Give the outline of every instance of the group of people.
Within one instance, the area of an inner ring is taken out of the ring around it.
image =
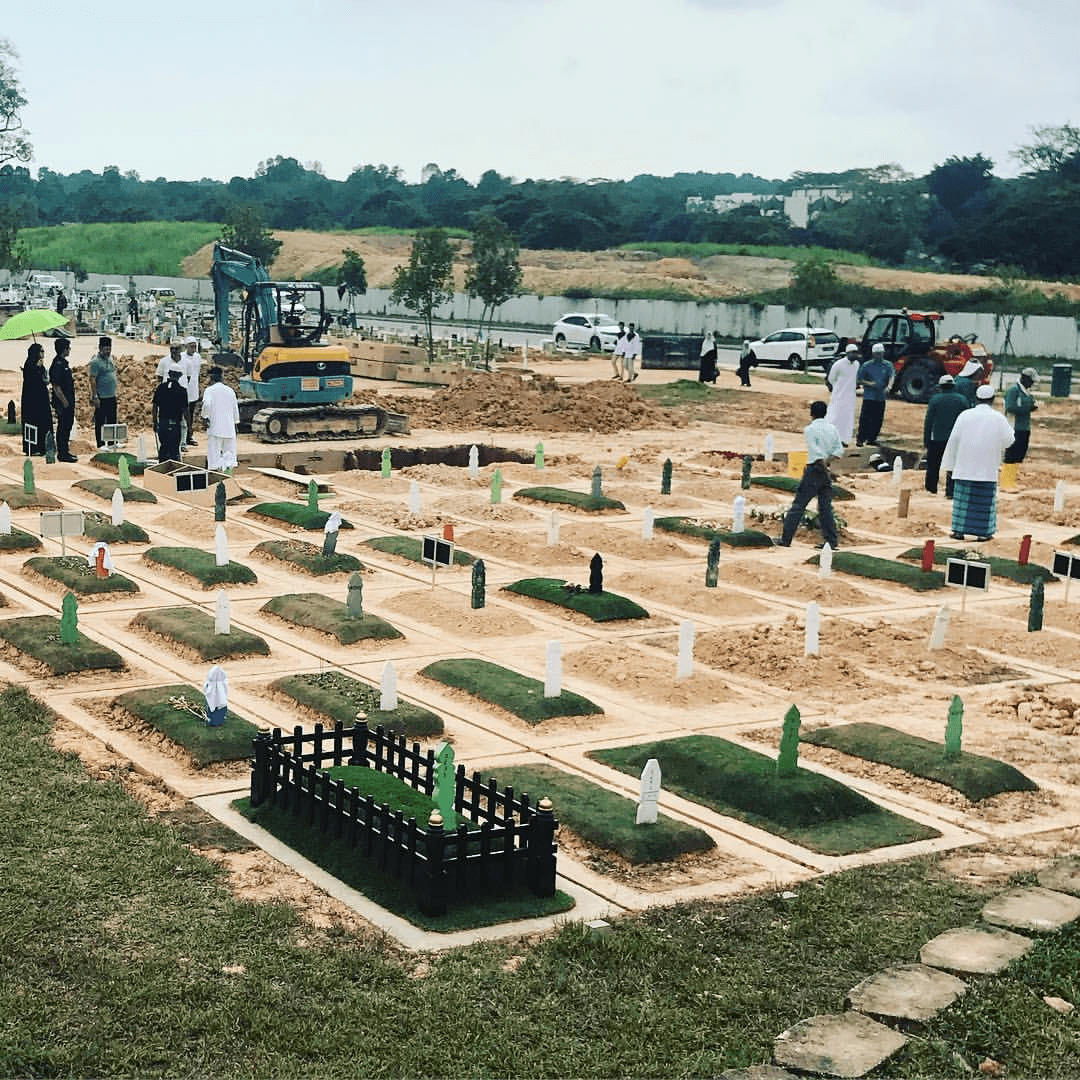
[[[627,382],[632,382],[638,378],[638,374],[635,370],[635,365],[642,355],[642,344],[640,335],[636,332],[635,324],[631,322],[628,327],[620,320],[618,334],[612,355],[613,379],[622,379]]]
[[[857,446],[877,443],[883,422],[889,386],[893,376],[893,369],[886,359],[884,347],[880,342],[872,346],[870,359],[862,362],[859,345],[852,343],[847,345],[843,354],[833,363],[826,378],[831,391],[826,417],[836,428],[845,447],[855,438]],[[857,391],[860,387],[863,392],[862,407],[859,414],[857,433],[855,419]]]
[[[23,432],[24,453],[28,456],[40,456],[45,454],[52,436],[57,457],[62,462],[75,462],[78,458],[70,452],[70,436],[75,416],[75,396],[74,381],[69,361],[70,340],[63,337],[54,339],[54,356],[49,367],[45,368],[45,348],[36,341],[29,346],[26,360],[23,365],[20,410]]]

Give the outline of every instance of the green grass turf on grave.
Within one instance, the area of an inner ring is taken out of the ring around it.
[[[84,528],[83,535],[88,539],[95,542],[118,543],[144,543],[149,541],[149,537],[145,530],[131,522],[125,521],[119,526],[113,526],[110,516],[88,510],[84,515]]]
[[[22,485],[0,486],[0,501],[7,502],[10,509],[57,509],[62,508],[63,504],[59,499],[52,495],[40,490],[30,493],[25,492]]]
[[[138,462],[136,455],[114,451],[99,451],[90,459],[93,464],[111,469],[118,472],[119,468],[119,461],[122,457],[127,459],[129,476],[140,476],[144,474],[146,464]]]
[[[834,749],[849,755],[893,767],[917,776],[943,784],[958,791],[974,802],[1006,792],[1037,790],[1037,785],[1013,766],[993,758],[962,752],[955,758],[945,757],[943,742],[934,742],[879,724],[860,722],[801,732],[802,741]]]
[[[414,562],[422,562],[423,547],[421,538],[402,536],[384,536],[367,539],[364,543],[375,550]],[[461,566],[471,566],[476,560],[475,556],[456,547],[453,556],[454,565]]]
[[[628,598],[606,591],[594,594],[579,586],[569,584],[562,579],[535,578],[520,580],[503,587],[506,591],[536,599],[582,613],[596,622],[649,618],[649,611]]]
[[[133,502],[156,503],[157,499],[153,493],[142,488],[131,485],[126,488],[121,488],[119,479],[109,478],[93,478],[75,482],[72,487],[87,491],[107,501],[111,501],[114,493],[117,489],[121,490],[122,497],[125,502]]]
[[[144,629],[195,652],[201,660],[210,661],[254,655],[270,656],[270,647],[263,638],[233,625],[229,634],[215,634],[214,629],[215,619],[198,608],[188,607],[156,609],[140,613],[132,621],[131,626]]]
[[[738,533],[718,529],[706,525],[702,525],[687,517],[676,516],[655,519],[654,526],[664,531],[710,541],[715,538],[732,547],[772,547],[772,540],[766,533],[751,529]]]
[[[590,845],[615,853],[633,866],[672,860],[684,854],[710,851],[717,845],[702,829],[660,814],[652,825],[636,825],[637,801],[558,768],[546,765],[516,765],[499,769],[497,778],[500,788],[512,786],[516,792],[530,792],[533,805],[542,797],[549,797],[553,802],[557,820]]]
[[[793,776],[778,778],[773,758],[713,736],[698,735],[590,752],[588,756],[637,777],[650,757],[659,759],[664,787],[679,795],[787,839],[819,853],[838,856],[938,837],[940,832],[883,809],[835,779],[799,768]]]
[[[355,787],[362,796],[372,795],[377,805],[388,804],[395,810],[403,810],[405,821],[414,818],[421,827],[425,826],[435,805],[432,798],[392,775],[366,766],[340,765],[324,769],[335,780],[342,780],[348,789]],[[448,832],[456,830],[461,823],[471,831],[479,827],[468,818],[452,811],[443,820],[444,829]]]
[[[1034,563],[1022,564],[1015,560],[993,556],[985,555],[976,549],[940,547],[935,546],[934,559],[935,565],[944,565],[948,559],[970,559],[989,564],[991,575],[996,578],[1003,578],[1022,584],[1030,584],[1039,578],[1049,581],[1057,580],[1050,569]],[[906,549],[897,558],[922,564],[922,547]]]
[[[113,700],[116,704],[185,749],[199,769],[220,762],[242,761],[251,758],[253,737],[260,731],[258,727],[229,710],[223,725],[213,727],[207,724],[204,712],[204,696],[186,683],[126,692]]]
[[[493,663],[478,659],[448,659],[434,662],[421,670],[420,674],[448,686],[465,691],[473,696],[501,708],[529,724],[536,724],[555,717],[597,715],[604,713],[602,708],[581,695],[563,690],[558,697],[544,698],[544,682],[524,676]]]
[[[442,718],[427,709],[403,700],[399,696],[397,708],[385,711],[379,708],[381,695],[379,689],[337,671],[328,671],[315,674],[287,676],[274,682],[270,689],[283,693],[302,705],[324,714],[333,722],[340,722],[348,728],[356,722],[357,714],[362,713],[370,729],[380,726],[406,735],[411,738],[420,738],[442,734],[444,727]]]
[[[114,572],[105,577],[98,577],[94,568],[88,565],[86,556],[76,555],[49,557],[39,556],[28,559],[24,564],[24,568],[63,585],[79,595],[100,595],[110,593],[139,593],[139,587],[134,581],[118,573]]]
[[[0,435],[22,435],[22,424],[16,423],[12,424],[7,422],[5,419],[0,422]]]
[[[121,670],[125,663],[118,653],[78,633],[76,642],[69,645],[60,641],[60,619],[50,615],[42,615],[0,620],[0,638],[21,652],[47,667],[53,674],[60,675],[100,669]]]
[[[945,574],[939,571],[922,571],[921,566],[912,566],[893,560],[852,552],[838,551],[833,554],[832,561],[833,570],[871,579],[887,581],[903,585],[917,591],[929,591],[945,587]],[[820,563],[820,556],[816,555],[806,561],[814,566]]]
[[[267,502],[257,504],[246,511],[247,513],[282,521],[310,530],[322,530],[331,515],[328,511],[310,509],[307,505],[288,502]],[[354,525],[342,518],[340,528],[345,529],[352,529]]]
[[[358,618],[349,618],[347,604],[318,594],[287,594],[272,599],[263,605],[260,609],[299,626],[316,629],[334,637],[343,645],[349,645],[364,640],[387,640],[405,637],[391,623],[366,611]]]
[[[377,858],[365,858],[359,850],[310,826],[290,813],[266,804],[253,810],[247,798],[232,803],[238,811],[327,872],[383,907],[427,931],[451,932],[569,911],[574,905],[573,899],[559,890],[551,897],[536,897],[522,887],[500,890],[496,882],[482,895],[456,891],[452,880],[447,913],[440,917],[425,916],[417,907],[415,888],[388,869],[380,869]]]
[[[587,511],[618,510],[625,510],[625,505],[620,501],[602,495],[594,496],[590,493],[585,493],[548,486],[540,486],[517,490],[514,494],[514,498],[566,505]]]
[[[142,554],[147,562],[171,568],[191,577],[205,588],[226,584],[248,584],[257,582],[256,574],[245,565],[232,561],[223,566],[216,565],[216,554],[188,547],[151,547]]]
[[[252,550],[252,554],[286,563],[312,576],[321,576],[339,573],[345,573],[364,570],[361,561],[350,554],[338,553],[325,557],[320,546],[297,540],[268,540],[260,543]]]
[[[10,534],[0,534],[0,551],[29,550],[39,550],[42,545],[40,539],[32,534],[13,526]]]
[[[784,475],[772,475],[768,476],[751,477],[751,484],[794,494],[800,483],[800,479]],[[834,484],[832,489],[834,501],[846,501],[855,499],[854,494],[846,489]]]

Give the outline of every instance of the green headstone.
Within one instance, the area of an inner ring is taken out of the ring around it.
[[[472,569],[471,594],[471,609],[481,609],[485,607],[486,568],[483,560],[479,559],[474,562]]]
[[[707,588],[716,588],[718,583],[718,574],[721,546],[721,542],[718,537],[714,537],[710,542],[707,554],[707,567],[705,583]]]
[[[602,472],[600,466],[596,466],[592,474],[591,489],[591,494],[593,498],[598,498],[602,497]]]
[[[662,471],[661,494],[669,495],[671,492],[671,487],[673,466],[670,458],[665,460]]]
[[[442,742],[436,751],[435,783],[432,800],[442,816],[444,824],[448,826],[453,819],[456,778],[455,774],[454,751],[452,745],[447,742]]]
[[[347,617],[352,618],[361,618],[363,614],[362,604],[363,582],[360,572],[355,572],[349,577],[347,596]]]
[[[496,505],[501,503],[502,485],[503,481],[500,469],[496,468],[493,474],[491,484],[491,504]]]
[[[71,592],[67,592],[64,597],[62,603],[62,610],[60,622],[60,639],[63,644],[76,644],[78,640],[78,621],[77,612],[78,606],[76,596]]]
[[[751,485],[751,473],[753,461],[752,455],[743,455],[742,461],[741,488],[748,491]]]
[[[1032,584],[1028,620],[1028,632],[1042,631],[1043,626],[1044,604],[1044,579],[1040,577],[1035,579]]]
[[[313,478],[309,482],[307,492],[307,505],[309,510],[317,511],[319,509],[318,500],[318,484]]]
[[[56,462],[56,448],[55,437],[51,429],[46,432],[45,441],[45,460],[47,464],[52,464]]]
[[[961,752],[962,734],[962,721],[964,708],[962,700],[958,695],[954,695],[949,707],[945,736],[945,756],[949,758],[958,757]]]
[[[785,715],[776,766],[777,775],[781,777],[788,777],[796,774],[798,767],[799,730],[801,721],[800,712],[794,704]]]
[[[544,446],[542,442],[538,442],[535,449],[535,454],[534,463],[536,469],[544,469]]]
[[[130,469],[129,468],[127,456],[122,453],[118,459],[118,466],[119,486],[121,490],[126,491],[131,487]]]
[[[23,471],[23,485],[25,494],[35,494],[36,492],[33,464],[32,460],[28,457],[24,460]]]
[[[324,533],[324,539],[322,549],[322,555],[325,557],[333,556],[336,552],[336,547],[340,531],[335,529]]]
[[[386,479],[390,477],[391,473],[391,452],[390,448],[383,448],[381,456],[381,478]]]
[[[215,489],[215,501],[214,518],[215,522],[224,522],[226,518],[227,495],[225,486],[223,482],[218,482]]]

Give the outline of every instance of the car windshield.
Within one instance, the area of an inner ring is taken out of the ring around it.
[[[592,317],[593,326],[611,326],[613,327],[617,325],[615,320],[609,316],[605,315],[597,315]]]
[[[827,332],[815,332],[814,336],[817,344],[819,345],[826,344],[834,344],[838,343],[839,339],[835,333]]]

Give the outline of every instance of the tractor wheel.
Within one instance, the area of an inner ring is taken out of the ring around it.
[[[924,361],[915,361],[905,365],[899,377],[898,384],[898,393],[905,401],[913,403],[927,403],[940,375],[940,371],[936,371],[931,365]]]

